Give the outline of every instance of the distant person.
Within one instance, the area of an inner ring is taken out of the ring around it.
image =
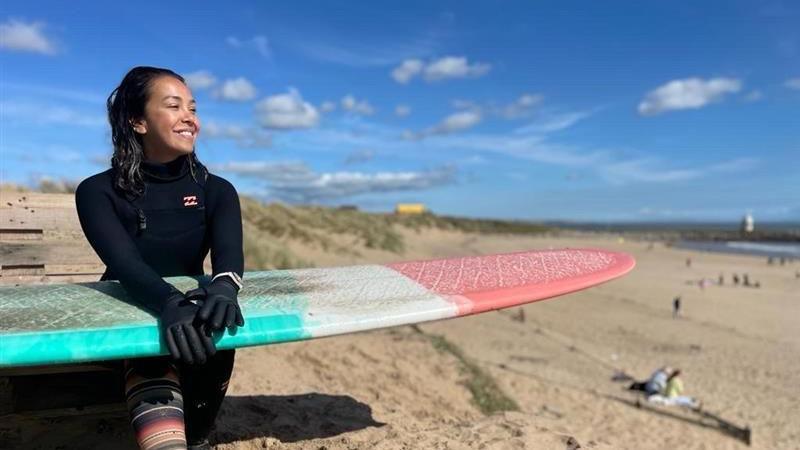
[[[767,264],[769,265],[773,265],[774,262],[773,257],[769,256],[767,260]]]
[[[628,389],[631,390],[643,392],[646,396],[657,394],[661,394],[665,392],[669,375],[673,372],[669,366],[665,366],[654,371],[648,379],[642,382],[635,382],[630,385]]]
[[[749,277],[748,274],[745,273],[743,276],[743,286],[745,286],[749,287],[750,285]]]
[[[678,317],[680,313],[681,303],[681,296],[676,296],[673,300],[673,319],[677,318]]]
[[[700,402],[692,397],[683,395],[683,391],[684,389],[682,380],[680,378],[681,371],[678,369],[671,373],[667,380],[666,387],[663,394],[655,394],[648,397],[648,401],[649,401],[670,406],[674,405],[692,408],[699,408]]]
[[[784,257],[780,257],[780,265],[783,266],[786,264],[786,258]]]
[[[686,258],[686,262],[684,263],[687,265],[685,266],[690,268],[692,264],[692,259],[690,258]]]
[[[718,285],[720,285],[720,286],[724,285],[724,278],[723,274],[720,274],[718,278]]]
[[[740,278],[739,278],[738,274],[733,274],[732,278],[733,280],[734,285],[736,285],[738,286],[740,282]]]

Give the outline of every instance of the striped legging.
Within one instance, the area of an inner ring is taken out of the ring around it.
[[[203,365],[195,366],[172,362],[168,357],[138,359],[126,361],[125,369],[127,405],[138,444],[142,450],[186,449],[187,444],[200,443],[208,437],[226,392],[233,366],[235,353],[232,349],[218,352]]]

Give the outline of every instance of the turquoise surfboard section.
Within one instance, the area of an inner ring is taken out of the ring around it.
[[[119,282],[108,281],[89,283],[8,287],[0,287],[0,367],[70,363],[169,354],[160,337],[157,319],[147,311],[135,306]],[[217,349],[224,349],[306,339],[311,337],[304,325],[303,317],[307,314],[308,299],[300,283],[287,271],[270,271],[266,272],[248,272],[248,284],[240,293],[241,304],[247,323],[233,332],[227,331],[214,334]],[[165,280],[184,292],[208,282],[208,277],[170,277]]]

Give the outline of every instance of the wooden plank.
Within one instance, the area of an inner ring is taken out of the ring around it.
[[[44,264],[3,264],[0,268],[0,276],[30,276],[45,275],[45,268]]]
[[[69,208],[62,207],[56,208],[28,207],[22,207],[0,208],[0,226],[4,229],[40,229],[44,230],[53,229],[57,229],[63,231],[81,231],[78,215],[74,205]]]
[[[0,241],[0,258],[3,266],[10,265],[18,265],[41,264],[49,265],[53,264],[64,265],[95,265],[101,262],[87,242],[73,242],[51,241],[42,241],[16,242]]]
[[[33,192],[13,192],[0,190],[0,210],[5,208],[22,207],[24,206],[37,208],[62,208],[75,209],[75,194],[52,194]]]
[[[25,241],[30,240],[42,240],[44,236],[43,230],[34,228],[0,228],[0,240],[21,240]]]
[[[0,228],[11,229],[32,229],[36,228],[45,230],[76,231],[80,232],[80,225],[75,204],[75,194],[47,194],[31,192],[22,193],[18,192],[0,191]]]

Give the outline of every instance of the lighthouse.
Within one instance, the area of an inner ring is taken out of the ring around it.
[[[754,230],[754,220],[751,214],[747,212],[742,219],[741,223],[741,227],[740,229],[742,234],[751,234]]]

